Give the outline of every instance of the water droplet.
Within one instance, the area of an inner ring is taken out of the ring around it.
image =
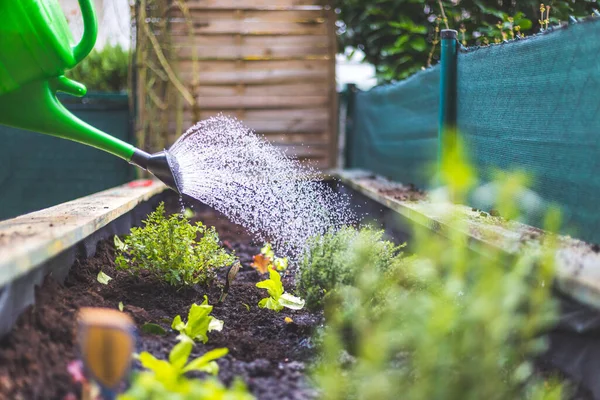
[[[191,128],[175,142],[169,151],[179,164],[178,180],[182,192],[212,207],[226,215],[233,222],[244,226],[259,240],[270,241],[279,253],[294,258],[302,252],[309,237],[323,233],[330,228],[336,228],[355,222],[355,216],[350,210],[348,196],[335,192],[314,177],[318,175],[315,170],[301,165],[298,161],[288,158],[285,154],[235,119],[220,115],[200,122]]]

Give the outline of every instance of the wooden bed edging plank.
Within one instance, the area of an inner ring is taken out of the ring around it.
[[[395,199],[381,191],[403,185],[388,181],[366,171],[354,170],[337,170],[330,173],[347,186],[375,201],[395,211],[408,220],[443,234],[452,230],[461,232],[469,237],[469,248],[483,255],[489,254],[493,251],[500,251],[510,254],[539,254],[544,248],[543,240],[546,234],[543,230],[521,223],[490,216],[482,217],[480,212],[466,206],[446,203],[436,203],[430,200],[408,201]],[[557,236],[557,246],[555,258],[557,273],[557,285],[560,290],[578,301],[596,308],[600,308],[600,253],[593,249],[590,244],[568,236]],[[455,222],[458,218],[461,224],[448,224],[449,215]]]
[[[137,205],[164,191],[167,187],[159,181],[134,181],[134,182],[113,188],[45,209],[0,222],[0,288],[33,270],[40,265],[70,248],[95,232],[133,209]]]

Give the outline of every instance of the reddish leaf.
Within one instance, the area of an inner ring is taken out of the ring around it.
[[[262,254],[258,254],[254,256],[253,257],[253,263],[250,265],[255,269],[259,272],[259,273],[264,274],[268,272],[269,267],[271,267],[271,261],[272,261],[270,257],[267,257]]]

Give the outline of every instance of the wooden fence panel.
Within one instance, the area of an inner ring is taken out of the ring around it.
[[[168,12],[170,24],[171,56],[181,83],[189,88],[195,102],[182,102],[183,111],[178,120],[171,123],[172,128],[187,129],[198,120],[221,113],[235,117],[290,155],[318,168],[334,167],[337,144],[337,110],[335,86],[335,61],[336,41],[334,25],[335,12],[318,0],[186,0],[187,10],[182,11],[174,1]]]

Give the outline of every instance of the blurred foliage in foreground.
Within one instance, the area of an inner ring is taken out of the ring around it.
[[[114,46],[110,45],[106,45],[102,50],[94,50],[73,69],[65,73],[68,77],[84,84],[89,91],[114,92],[119,92],[127,90],[128,80],[129,53],[118,45]]]
[[[554,268],[555,235],[545,234],[545,242],[538,250],[516,256],[490,249],[485,256],[474,252],[468,248],[469,241],[461,226],[466,221],[448,212],[443,225],[455,227],[440,234],[416,225],[410,242],[417,258],[405,258],[384,273],[376,266],[381,262],[368,241],[352,245],[353,256],[345,259],[353,264],[345,268],[359,272],[352,285],[338,285],[326,299],[326,326],[320,337],[321,357],[314,368],[314,377],[326,400],[357,399],[398,399],[414,400],[433,399],[455,400],[504,399],[560,399],[566,397],[566,387],[561,381],[535,372],[531,359],[545,350],[547,344],[543,335],[557,320],[557,303],[551,296]],[[475,182],[472,169],[455,154],[442,179],[453,198],[460,199]],[[511,204],[515,191],[520,189],[521,177],[505,176],[498,186],[502,188],[496,209],[514,217],[515,206]],[[559,214],[551,211],[546,216],[546,228],[553,233],[559,226]]]
[[[365,54],[365,61],[374,65],[380,82],[403,79],[424,67],[437,62],[439,48],[439,30],[447,27],[459,31],[459,39],[465,46],[483,45],[513,38],[519,35],[530,35],[562,21],[568,21],[570,16],[582,17],[589,16],[600,7],[599,0],[553,0],[545,6],[537,0],[508,1],[504,0],[336,0],[334,4],[339,15],[337,21],[340,48],[342,52],[348,47],[362,50]]]

